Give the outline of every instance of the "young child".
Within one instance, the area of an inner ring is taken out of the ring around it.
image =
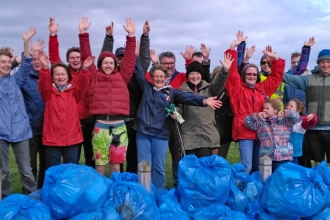
[[[255,130],[260,141],[260,146],[259,157],[266,155],[273,160],[272,167],[273,172],[282,164],[287,162],[292,161],[293,147],[289,139],[291,132],[291,127],[297,123],[300,118],[299,114],[295,111],[288,110],[280,111],[281,105],[277,100],[273,99],[267,99],[264,104],[263,112],[258,113],[254,113],[250,115],[245,118],[245,124],[250,130]]]
[[[299,120],[292,128],[292,132],[290,136],[290,141],[293,145],[293,162],[297,164],[298,164],[298,157],[302,157],[302,151],[304,135],[306,131],[307,130],[312,127],[316,125],[318,119],[316,115],[314,114],[310,114],[306,116],[303,116],[304,110],[304,106],[303,102],[298,99],[291,99],[285,108],[288,110],[296,111],[301,116]]]

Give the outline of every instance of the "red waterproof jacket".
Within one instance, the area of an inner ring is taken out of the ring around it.
[[[53,36],[49,35],[49,59],[51,64],[53,64],[57,62],[62,62],[60,58],[59,51],[59,44],[58,40],[57,35]],[[88,118],[88,114],[89,110],[88,111],[88,106],[87,91],[81,98],[78,104],[78,109],[79,119],[84,119]],[[69,65],[70,69],[70,72],[72,76],[72,81],[70,82],[74,85],[78,82],[80,71],[79,69],[79,71],[72,69]],[[89,78],[86,85],[89,86]]]
[[[234,115],[232,130],[232,137],[234,141],[242,139],[246,139],[257,140],[257,135],[255,131],[251,130],[245,126],[244,121],[247,116],[253,113],[257,113],[262,111],[265,99],[269,98],[275,92],[282,81],[283,75],[284,75],[285,61],[282,59],[272,61],[272,68],[270,76],[266,80],[262,82],[257,82],[253,88],[251,88],[245,83],[241,77],[238,72],[237,63],[237,51],[229,49],[225,52],[231,54],[234,60],[231,66],[229,76],[225,87],[228,93],[232,110]]]
[[[94,64],[89,68],[91,76],[90,89],[88,93],[89,107],[89,113],[91,116],[100,114],[114,116],[129,116],[129,94],[127,86],[132,77],[135,66],[135,52],[136,42],[135,37],[130,37],[126,36],[126,46],[122,64],[119,72],[117,67],[112,74],[106,75],[101,69],[97,69]],[[91,50],[89,40],[89,34],[87,33],[79,34],[82,62],[90,56],[91,56]],[[111,53],[111,57],[116,60],[115,55]]]
[[[42,141],[45,146],[71,146],[83,142],[83,138],[78,113],[78,103],[88,87],[87,83],[90,77],[89,72],[83,71],[79,73],[78,81],[75,85],[71,84],[61,93],[52,82],[51,74],[49,69],[41,69],[39,73],[38,89],[45,104],[45,106]]]

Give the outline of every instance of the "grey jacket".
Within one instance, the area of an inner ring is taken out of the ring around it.
[[[190,150],[197,149],[202,147],[215,148],[220,147],[220,138],[217,127],[215,121],[215,115],[214,110],[210,107],[201,107],[186,105],[178,105],[177,110],[182,116],[185,121],[181,125],[181,133],[185,149]],[[198,95],[210,97],[215,96],[219,96],[219,92],[223,91],[228,76],[228,72],[226,72],[222,69],[220,73],[216,79],[209,83],[203,80],[201,86],[195,94]],[[180,90],[185,92],[194,93],[188,86],[187,82],[184,82],[179,89]]]

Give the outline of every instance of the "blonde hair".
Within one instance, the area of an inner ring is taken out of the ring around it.
[[[268,103],[273,107],[271,108],[275,108],[274,109],[279,111],[281,110],[281,106],[280,102],[275,99],[266,99],[265,102],[265,104]]]

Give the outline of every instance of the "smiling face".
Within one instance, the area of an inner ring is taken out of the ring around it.
[[[277,109],[274,109],[270,103],[265,103],[264,106],[263,111],[266,115],[267,118],[273,118],[277,115],[278,111]]]
[[[165,76],[165,72],[164,72],[160,70],[156,70],[153,72],[153,76],[151,78],[151,83],[158,89],[159,89],[165,86],[166,81]]]
[[[291,60],[291,69],[294,69],[298,64],[300,57],[300,56],[296,57],[292,57]]]
[[[190,72],[188,76],[188,80],[192,83],[196,85],[199,83],[200,83],[200,82],[202,78],[201,74],[199,72],[193,71],[194,72]]]
[[[287,104],[286,109],[287,110],[297,111],[297,103],[295,101],[291,101]]]
[[[32,67],[34,71],[38,73],[42,67],[42,64],[38,58],[38,54],[40,50],[36,50],[38,51],[34,51],[32,58]]]
[[[265,57],[261,62],[261,69],[265,72],[270,73],[271,71],[270,65]]]
[[[113,58],[111,57],[106,57],[102,60],[101,67],[105,74],[109,75],[110,74],[114,71],[115,67],[115,62]]]
[[[330,60],[321,60],[319,63],[320,70],[321,70],[324,75],[329,75],[330,73]]]
[[[11,68],[11,61],[9,56],[4,55],[0,55],[0,76],[3,77],[1,76],[6,76],[10,74]]]
[[[248,67],[245,74],[245,81],[246,83],[254,85],[255,84],[257,80],[258,72],[256,68],[254,67]]]
[[[166,75],[168,76],[172,76],[175,71],[175,62],[174,58],[170,57],[163,57],[161,61],[161,65],[166,69]]]
[[[69,77],[67,71],[64,67],[60,66],[58,66],[53,69],[53,76],[52,74],[53,81],[56,85],[63,86],[64,86],[68,83],[69,79]]]
[[[81,68],[81,57],[80,52],[73,51],[69,53],[68,58],[68,62],[71,68],[77,71],[78,70]]]

